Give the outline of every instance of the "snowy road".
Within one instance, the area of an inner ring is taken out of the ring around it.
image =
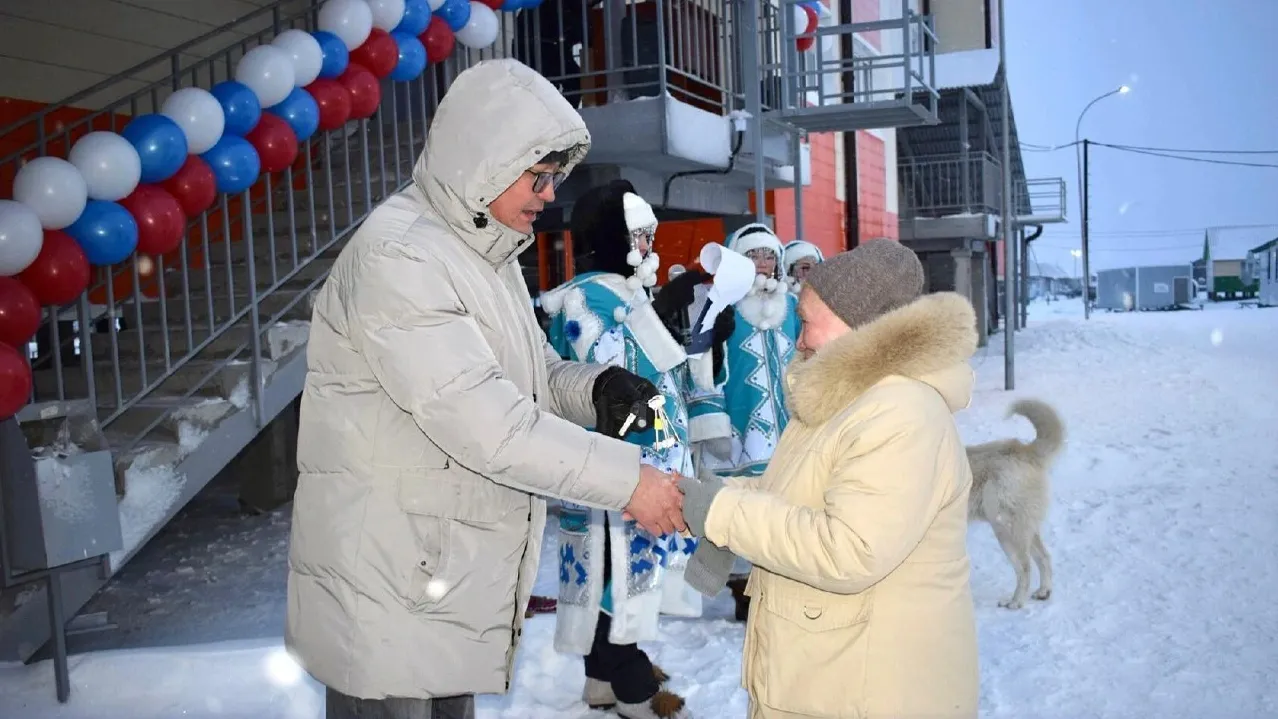
[[[1018,396],[1037,396],[1055,403],[1069,425],[1070,441],[1055,471],[1054,504],[1045,535],[1056,566],[1055,596],[1014,613],[996,606],[1014,587],[1013,572],[986,527],[974,526],[970,535],[982,661],[982,716],[1004,718],[1272,716],[1278,712],[1278,608],[1278,559],[1278,452],[1278,311],[1216,306],[1202,312],[1095,316],[1085,324],[1070,305],[1036,306],[1029,329],[1017,336]],[[48,663],[27,667],[0,665],[0,716],[157,719],[181,716],[313,719],[322,716],[318,692],[279,651],[278,625],[283,612],[282,551],[288,523],[280,517],[256,518],[238,526],[197,514],[146,549],[95,606],[110,610],[121,631],[78,639],[81,649],[128,648],[73,657],[74,696],[67,706],[56,705]],[[742,627],[726,619],[730,606],[722,596],[702,620],[667,620],[653,651],[699,719],[743,717],[747,700],[737,685]],[[580,704],[581,662],[551,650],[552,617],[538,617],[528,624],[512,694],[480,699],[481,719],[595,717]],[[1010,397],[1002,389],[1001,337],[974,361],[980,380],[978,396],[959,421],[967,441],[1030,433],[1024,422],[1002,419]],[[543,562],[543,588],[553,587],[553,562]]]

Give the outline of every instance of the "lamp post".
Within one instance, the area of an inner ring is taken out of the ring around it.
[[[1124,95],[1131,91],[1128,86],[1123,85],[1115,89],[1100,95],[1089,102],[1080,113],[1076,122],[1075,140],[1076,162],[1079,181],[1081,228],[1080,239],[1083,277],[1082,277],[1084,313],[1084,319],[1090,318],[1090,295],[1089,246],[1088,230],[1089,226],[1089,217],[1086,164],[1087,160],[1087,142],[1082,142],[1081,152],[1078,146],[1080,142],[1081,126],[1084,117],[1093,106],[1102,100],[1114,95]]]

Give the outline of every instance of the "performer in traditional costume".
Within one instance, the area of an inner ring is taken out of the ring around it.
[[[668,472],[695,476],[692,443],[706,439],[690,429],[686,404],[692,389],[713,390],[715,375],[721,373],[710,351],[689,359],[680,337],[696,286],[708,278],[699,272],[687,272],[651,297],[660,260],[652,249],[657,221],[651,208],[624,179],[590,190],[574,204],[571,219],[572,238],[592,249],[592,270],[541,296],[540,307],[550,316],[548,338],[565,359],[618,365],[652,382],[663,395],[651,426],[635,431],[633,427],[619,428],[625,439],[643,445],[643,460]],[[656,639],[659,613],[690,617],[701,615],[701,595],[683,582],[683,571],[696,545],[695,539],[672,535],[656,538],[619,514],[565,503],[560,512],[560,585],[555,642],[556,650],[585,656],[586,681],[583,699],[593,708],[612,707],[625,719],[687,718],[682,698],[662,688],[668,678],[635,643]],[[715,326],[719,344],[732,332],[732,312],[724,311]]]
[[[807,275],[810,270],[824,261],[823,253],[815,244],[800,240],[796,240],[785,244],[783,254],[783,270],[791,293],[797,296]]]
[[[788,419],[784,396],[784,371],[793,356],[798,335],[797,300],[789,291],[782,268],[783,251],[781,242],[765,224],[753,223],[741,228],[728,237],[727,247],[754,261],[757,274],[753,288],[746,297],[735,304],[735,328],[726,345],[726,383],[720,388],[708,391],[697,389],[689,409],[692,424],[702,428],[706,435],[728,436],[728,441],[707,443],[702,458],[706,466],[725,476],[759,476],[765,470]]]

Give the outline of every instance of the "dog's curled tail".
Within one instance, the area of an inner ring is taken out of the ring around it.
[[[1061,450],[1065,440],[1065,427],[1059,415],[1047,402],[1035,399],[1022,399],[1013,403],[1008,410],[1008,417],[1019,415],[1027,419],[1035,429],[1036,436],[1029,446],[1037,455],[1045,459],[1049,459]]]

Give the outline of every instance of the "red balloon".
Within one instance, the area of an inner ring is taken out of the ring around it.
[[[806,5],[801,7],[807,18],[807,23],[806,28],[799,34],[813,33],[816,29],[819,21],[819,17],[816,11]],[[796,39],[796,47],[801,52],[805,52],[813,47],[816,39],[814,35],[809,37],[801,37]]]
[[[496,11],[500,11],[505,1],[506,0],[476,0]]]
[[[349,53],[350,62],[362,65],[372,72],[376,78],[383,78],[389,76],[398,62],[399,51],[398,46],[388,32],[379,28],[373,28],[367,40]]]
[[[138,227],[137,252],[161,255],[176,250],[183,238],[187,219],[178,200],[157,185],[139,185],[130,195],[119,202],[136,220]]]
[[[373,73],[362,65],[352,61],[345,72],[336,79],[346,89],[351,99],[351,119],[364,119],[370,117],[376,112],[381,100],[381,90],[379,81]]]
[[[41,306],[58,306],[70,303],[86,290],[91,279],[90,266],[82,249],[74,239],[63,231],[45,229],[42,249],[36,259],[28,268],[18,275],[17,279],[31,291]]]
[[[455,37],[453,32],[449,27],[446,21],[437,16],[433,16],[427,28],[419,38],[426,50],[429,64],[434,64],[444,61],[453,53],[455,46]]]
[[[289,167],[298,155],[298,143],[295,133],[285,120],[271,113],[263,113],[259,122],[245,137],[259,153],[262,171],[268,173],[280,172]]]
[[[41,320],[41,314],[39,302],[33,292],[15,277],[0,277],[0,344],[19,347],[29,342],[39,328]]]
[[[27,404],[32,389],[32,378],[29,365],[19,351],[7,345],[0,345],[0,419],[9,419]]]
[[[351,116],[351,96],[344,86],[334,79],[320,78],[304,89],[314,97],[319,109],[319,128],[322,132],[335,130],[343,126]]]
[[[196,155],[189,155],[177,173],[159,185],[177,200],[184,214],[189,217],[196,217],[212,206],[216,199],[217,194],[215,178],[211,169],[205,161]]]

